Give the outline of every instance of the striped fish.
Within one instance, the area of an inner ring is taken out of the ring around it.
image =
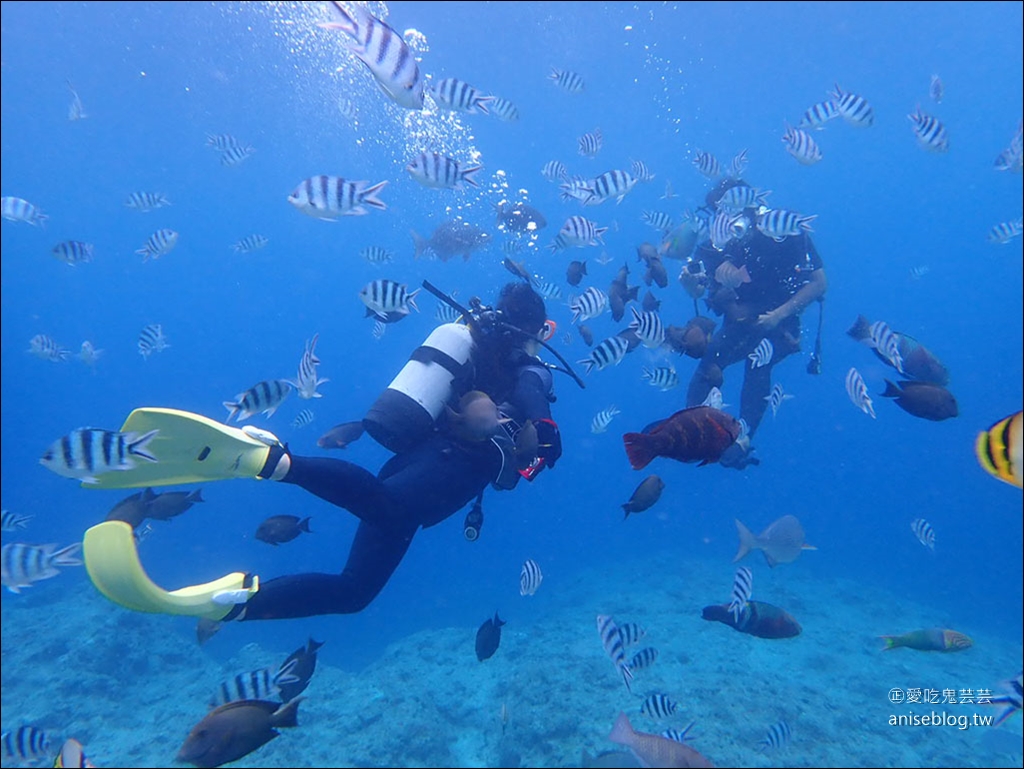
[[[909,274],[912,279],[917,280],[921,279],[922,277],[930,272],[931,268],[927,265],[917,265],[909,269]]]
[[[7,510],[2,510],[0,513],[0,531],[11,532],[26,528],[28,523],[33,516],[29,515],[20,515]]]
[[[290,393],[292,388],[290,382],[284,379],[262,381],[245,391],[237,394],[234,401],[224,401],[222,405],[230,411],[224,422],[229,422],[233,419],[237,422],[242,422],[262,412],[267,419],[272,416]]]
[[[243,146],[241,142],[231,134],[221,134],[219,135],[207,134],[207,138],[206,145],[219,152],[223,152]]]
[[[918,105],[915,112],[907,117],[913,124],[913,130],[920,146],[925,149],[932,152],[943,153],[947,152],[949,148],[949,141],[946,129],[942,122],[936,118],[923,112]]]
[[[578,201],[586,206],[593,196],[593,191],[590,186],[590,181],[579,177],[575,177],[559,184],[560,192],[559,198],[564,202]]]
[[[766,338],[762,338],[752,353],[747,356],[750,361],[750,368],[753,369],[762,367],[767,365],[771,362],[773,355],[773,344]]]
[[[557,284],[550,282],[546,282],[536,287],[537,293],[547,300],[557,300],[561,298],[561,288]]]
[[[851,368],[846,377],[846,390],[852,403],[875,420],[876,416],[873,407],[873,402],[869,395],[867,387],[861,375],[856,368]]]
[[[23,199],[10,196],[5,196],[0,199],[0,214],[5,219],[15,222],[22,222],[41,227],[49,217],[44,214],[34,205]]]
[[[549,249],[553,251],[562,250],[571,247],[578,247],[595,246],[604,243],[602,236],[607,231],[607,227],[598,227],[595,222],[578,215],[568,218],[560,230],[553,243],[549,245]]]
[[[696,148],[692,162],[695,168],[703,175],[709,178],[715,178],[721,175],[721,167],[715,156]]]
[[[999,726],[1011,716],[1021,711],[1024,703],[1024,672],[1019,672],[1015,678],[1001,682],[1001,686],[1007,693],[990,697],[988,705],[1004,705],[1003,710],[996,716],[992,723],[993,726]]]
[[[371,333],[374,339],[378,341],[383,338],[387,327],[383,321],[378,319],[374,321]]]
[[[633,160],[631,163],[631,171],[633,176],[640,182],[651,182],[655,177],[655,175],[651,173],[645,163],[640,160]]]
[[[830,99],[814,105],[806,110],[801,120],[797,128],[804,129],[824,130],[826,123],[841,115],[835,102]]]
[[[329,378],[317,378],[317,367],[321,361],[315,354],[315,350],[319,334],[315,333],[311,340],[307,341],[300,362],[296,380],[287,380],[289,384],[297,390],[300,398],[305,399],[319,398],[323,395],[317,392],[317,387],[321,384],[328,382]]]
[[[15,764],[36,762],[51,758],[51,743],[49,737],[44,731],[32,726],[22,726],[13,731],[7,731],[0,735],[0,752],[5,766]]]
[[[900,336],[891,330],[889,326],[883,321],[879,320],[871,324],[869,328],[869,337],[866,341],[869,345],[877,350],[881,356],[887,360],[900,374],[904,373],[902,357],[900,351]]]
[[[143,256],[143,262],[153,259],[157,259],[168,254],[177,244],[179,237],[179,233],[166,227],[153,233],[147,240],[142,248],[136,250],[135,253]]]
[[[661,736],[679,743],[685,743],[689,741],[693,741],[694,736],[689,733],[695,724],[695,720],[691,722],[681,730],[670,728],[662,732]]]
[[[279,698],[281,687],[288,684],[298,683],[300,679],[293,672],[298,663],[298,658],[291,660],[276,671],[269,667],[237,675],[230,679],[221,683],[209,704],[211,708],[242,700],[270,700]]]
[[[1021,173],[1022,169],[1022,157],[1024,157],[1024,118],[1018,124],[1017,130],[1011,140],[1010,145],[997,156],[994,165],[996,170]]]
[[[994,477],[1021,488],[1024,486],[1024,415],[1019,411],[997,422],[977,436],[975,446],[976,457],[983,468]]]
[[[310,409],[306,408],[301,410],[292,421],[291,426],[294,428],[300,429],[311,424],[314,420],[314,414]]]
[[[490,114],[499,119],[508,122],[514,122],[519,120],[520,114],[517,106],[512,102],[506,99],[499,97],[491,97],[494,99],[490,106]]]
[[[418,310],[414,299],[420,288],[408,293],[407,286],[387,279],[377,279],[365,285],[359,292],[359,296],[370,312],[383,320],[387,320],[390,313],[409,314],[411,308]]]
[[[1024,219],[1019,218],[1010,222],[1006,222],[995,225],[990,231],[987,237],[988,241],[995,244],[1005,244],[1009,242],[1014,238],[1020,236],[1024,230]]]
[[[624,648],[620,632],[612,617],[607,615],[597,615],[597,627],[602,643],[603,648],[621,675],[628,691],[631,691],[632,672],[625,660]]]
[[[929,522],[922,518],[916,518],[911,522],[910,527],[912,531],[921,544],[934,552],[935,548],[935,531]]]
[[[595,129],[594,131],[586,133],[579,137],[578,142],[578,151],[581,156],[594,158],[603,146],[603,138],[600,129]]]
[[[401,107],[420,111],[424,104],[424,87],[414,53],[404,41],[401,34],[360,6],[347,7],[339,2],[330,2],[328,7],[332,20],[319,26],[328,29],[338,29],[346,35],[346,45],[350,52],[362,61],[368,68],[385,94]]]
[[[842,91],[839,85],[835,83],[835,89],[829,94],[835,102],[839,114],[850,124],[862,127],[870,127],[875,119],[873,109],[866,99],[854,93]]]
[[[652,647],[645,647],[637,652],[630,661],[629,666],[632,670],[638,670],[647,668],[653,665],[658,656],[658,650]]]
[[[716,206],[719,210],[734,214],[741,212],[745,209],[767,205],[767,197],[771,194],[771,190],[760,190],[745,184],[739,184],[728,189],[717,202]]]
[[[640,708],[640,712],[652,718],[659,719],[663,719],[672,715],[677,709],[678,705],[666,695],[660,693],[656,693],[647,697],[643,702]]]
[[[542,176],[549,181],[553,182],[559,180],[567,179],[567,170],[564,164],[557,160],[552,160],[545,163],[541,170]]]
[[[782,209],[773,209],[759,215],[756,226],[761,233],[773,239],[777,242],[782,242],[786,237],[812,231],[810,224],[818,215],[811,215],[805,216],[795,212]]]
[[[646,629],[634,622],[618,625],[624,647],[628,647],[636,644],[646,636]]]
[[[221,154],[221,164],[227,167],[235,167],[243,162],[255,152],[255,148],[250,145],[230,147]]]
[[[95,483],[97,475],[113,471],[128,470],[136,466],[136,457],[155,463],[159,460],[148,451],[148,445],[160,431],[152,430],[143,434],[116,432],[93,428],[79,428],[54,441],[40,459],[40,464],[61,476],[78,479],[85,483]]]
[[[677,373],[673,367],[658,367],[654,369],[643,368],[642,373],[642,378],[648,381],[650,385],[655,386],[664,391],[677,387],[679,383],[679,378]]]
[[[453,158],[433,152],[422,152],[406,165],[406,170],[414,179],[425,187],[449,189],[463,189],[462,181],[475,187],[480,187],[473,177],[483,166],[477,166],[466,167]]]
[[[937,74],[933,74],[930,79],[929,90],[929,95],[934,102],[941,103],[944,93],[944,86],[942,81]]]
[[[598,412],[592,420],[590,429],[593,434],[605,433],[614,416],[622,412],[613,405]]]
[[[739,178],[743,173],[748,163],[747,150],[743,149],[734,156],[730,163],[728,175],[733,178]]]
[[[773,418],[777,415],[777,411],[781,406],[782,402],[793,398],[794,396],[784,392],[782,385],[779,382],[773,385],[770,394],[764,398],[771,407]]]
[[[823,159],[823,155],[818,145],[806,131],[787,125],[786,131],[781,139],[786,146],[787,152],[799,162],[804,165],[812,165]]]
[[[655,229],[664,233],[674,228],[674,223],[672,217],[668,214],[658,211],[642,211],[641,220]]]
[[[65,362],[70,359],[71,351],[64,348],[49,336],[42,334],[37,334],[30,341],[30,348],[26,351],[41,359],[53,362]]]
[[[781,749],[787,745],[791,734],[790,726],[784,721],[780,721],[770,727],[764,739],[760,741],[755,749],[761,752],[770,749]]]
[[[739,567],[734,576],[734,580],[728,610],[733,616],[735,624],[739,622],[739,616],[749,601],[752,593],[752,571],[747,567]]]
[[[520,596],[530,596],[534,595],[542,582],[543,576],[540,568],[536,561],[531,559],[527,559],[522,566],[520,578]]]
[[[571,300],[569,305],[572,312],[571,322],[585,321],[601,315],[607,307],[609,297],[602,291],[595,287],[588,287],[583,294]]]
[[[252,234],[241,239],[231,247],[237,253],[247,254],[264,247],[269,243],[269,239],[262,235],[258,234]]]
[[[389,182],[385,180],[370,187],[368,181],[347,181],[339,176],[318,175],[299,183],[287,200],[301,212],[312,217],[327,220],[335,220],[340,216],[359,216],[368,213],[364,205],[379,210],[386,210],[387,206],[376,196]]]
[[[634,319],[627,327],[632,329],[644,345],[649,348],[657,348],[665,342],[665,329],[658,313],[654,311],[638,312],[635,307],[630,306]]]
[[[571,93],[579,93],[583,92],[585,88],[585,84],[582,78],[578,73],[567,70],[559,70],[552,67],[549,77],[557,86]]]
[[[431,92],[439,106],[443,107],[449,110],[474,114],[478,111],[488,115],[488,104],[494,100],[494,96],[486,96],[469,84],[455,78],[444,78],[430,88]]]
[[[710,238],[712,246],[718,251],[722,251],[732,240],[746,232],[747,226],[747,219],[742,213],[734,214],[721,210],[716,213],[710,225]]]
[[[372,246],[362,249],[359,253],[360,257],[373,264],[383,264],[392,263],[394,256],[392,252],[380,246]]]
[[[154,352],[161,352],[170,346],[163,332],[162,324],[149,324],[142,328],[139,336],[137,345],[139,353],[146,359]]]
[[[618,365],[624,358],[629,349],[629,343],[623,338],[616,335],[606,339],[593,349],[588,358],[576,361],[585,366],[585,373],[589,374],[594,369],[601,370],[610,365]]]
[[[601,174],[590,181],[587,186],[590,190],[590,196],[583,200],[585,205],[599,204],[612,197],[616,197],[616,204],[621,203],[624,198],[633,188],[638,181],[628,172],[620,170],[613,170]]]
[[[73,566],[82,565],[82,561],[74,557],[81,548],[81,543],[74,543],[58,550],[56,544],[34,545],[19,543],[4,545],[0,554],[0,569],[2,569],[2,585],[16,595],[23,588],[32,586],[35,582],[54,577],[61,572],[56,566]]]
[[[167,206],[171,205],[167,197],[161,193],[143,192],[134,192],[130,193],[124,205],[127,207],[144,213]]]
[[[434,318],[441,323],[454,323],[458,321],[461,316],[460,312],[446,302],[437,302]]]

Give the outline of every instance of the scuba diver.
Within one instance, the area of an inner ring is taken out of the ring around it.
[[[550,330],[543,299],[525,282],[513,282],[503,287],[493,310],[474,299],[468,311],[426,283],[426,287],[464,313],[465,324],[449,323],[435,329],[361,421],[367,432],[394,454],[376,474],[346,460],[295,455],[271,434],[248,426],[240,430],[191,413],[162,409],[136,409],[125,424],[124,431],[159,429],[152,448],[158,462],[99,477],[99,488],[122,488],[245,477],[291,483],[355,515],[360,522],[341,573],[301,573],[261,581],[253,574],[235,573],[213,582],[168,592],[151,582],[139,563],[130,525],[115,521],[102,522],[85,533],[84,552],[87,570],[98,589],[114,602],[142,611],[190,615],[216,621],[290,618],[360,612],[379,594],[403,558],[418,529],[436,525],[476,499],[464,528],[467,539],[476,539],[482,519],[481,497],[488,484],[499,490],[513,489],[522,477],[532,481],[543,468],[554,466],[561,454],[560,435],[549,408],[554,398],[551,368],[536,356],[546,331]],[[460,403],[490,405],[493,428],[481,435],[469,434],[452,406]]]
[[[722,387],[725,368],[739,362],[746,363],[740,403],[740,418],[746,422],[748,437],[753,437],[768,405],[773,367],[786,357],[800,350],[800,314],[814,301],[822,302],[828,285],[822,261],[806,230],[778,241],[762,233],[756,226],[763,209],[751,207],[729,218],[728,242],[719,250],[709,242],[700,243],[679,278],[691,296],[699,296],[703,287],[708,308],[724,320],[712,337],[687,389],[687,407],[702,405],[713,387]],[[758,463],[749,442],[738,442],[727,449],[719,463],[737,469]],[[727,178],[708,194],[705,201],[713,216],[718,204],[730,188],[747,185],[739,179]],[[820,374],[820,316],[818,336],[807,372]],[[747,358],[757,353],[760,345],[762,353],[757,363]],[[771,344],[766,356],[762,340]]]

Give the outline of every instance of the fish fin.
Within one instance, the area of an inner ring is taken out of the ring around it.
[[[886,386],[885,390],[880,395],[881,397],[894,398],[900,397],[903,393],[896,384],[887,379],[884,379]]]
[[[201,488],[195,490],[186,497],[186,501],[193,503],[205,502],[201,494],[202,490]],[[152,488],[147,490],[152,494]]]
[[[298,528],[308,533],[313,533],[309,527],[309,522],[312,516],[302,519],[298,525]]]
[[[734,563],[739,561],[747,555],[752,550],[757,548],[757,544],[756,539],[752,533],[739,519],[735,519],[739,540],[739,547],[737,552],[732,561]]]
[[[147,446],[159,432],[159,429],[153,429],[140,436],[133,434],[126,436],[128,439],[128,453],[142,458],[155,463],[159,460],[145,449]]]
[[[270,725],[273,727],[294,727],[298,726],[297,717],[299,703],[306,698],[300,697],[296,697],[291,700],[280,707],[270,716]]]
[[[634,470],[640,470],[647,466],[656,456],[655,451],[651,445],[652,442],[649,436],[642,433],[625,433],[623,437],[624,446],[631,466]]]
[[[896,636],[878,636],[886,644],[880,651],[886,651],[894,649],[898,646],[895,641]]]

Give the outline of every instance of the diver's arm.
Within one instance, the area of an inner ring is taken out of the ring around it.
[[[552,377],[551,371],[539,365],[530,365],[519,369],[516,386],[510,400],[520,413],[524,420],[532,420],[537,430],[540,447],[539,455],[548,467],[552,467],[562,454],[562,446],[558,427],[551,417],[550,405],[551,401]],[[531,481],[536,472],[528,476]]]
[[[824,295],[827,289],[827,279],[823,267],[811,272],[810,280],[783,304],[773,310],[758,316],[758,323],[770,329],[774,328],[786,318],[800,313],[809,305]]]

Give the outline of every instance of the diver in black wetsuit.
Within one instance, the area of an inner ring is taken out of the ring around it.
[[[551,420],[550,405],[553,400],[551,371],[535,357],[533,338],[544,330],[546,315],[543,299],[525,283],[506,284],[496,305],[498,324],[471,323],[474,344],[469,375],[455,382],[463,392],[473,389],[486,393],[511,420],[494,440],[470,443],[459,439],[442,424],[432,429],[427,436],[389,459],[376,476],[356,464],[333,458],[297,456],[275,446],[259,476],[297,485],[356,516],[360,521],[344,568],[339,574],[313,573],[295,574],[264,581],[247,603],[238,605],[225,619],[275,619],[360,612],[379,594],[403,558],[417,530],[440,523],[481,495],[488,484],[500,489],[512,489],[522,476],[531,480],[542,467],[553,467],[562,452],[557,425]],[[530,419],[537,429],[538,457],[524,470],[517,469],[514,442],[515,431]],[[461,393],[452,392],[453,404]]]
[[[740,405],[740,417],[746,422],[750,438],[756,431],[768,406],[773,366],[800,349],[800,313],[813,302],[822,298],[828,286],[822,261],[806,231],[778,242],[756,230],[756,209],[748,209],[734,230],[735,237],[719,252],[708,242],[697,246],[690,264],[702,264],[704,269],[694,273],[682,272],[681,281],[704,281],[707,289],[706,304],[716,314],[723,317],[722,325],[714,334],[690,382],[687,394],[687,407],[702,405],[712,387],[722,387],[725,368],[738,362],[746,363]],[[739,469],[758,462],[751,454],[753,448],[736,443],[728,448],[720,461],[722,465]],[[767,365],[752,367],[747,359],[763,338],[773,345],[773,355]],[[728,178],[707,195],[707,205],[713,209],[728,189],[744,182]],[[744,267],[747,275],[740,276]]]

